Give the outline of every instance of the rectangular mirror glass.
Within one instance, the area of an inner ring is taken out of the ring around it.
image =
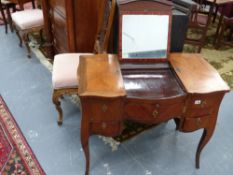
[[[169,15],[147,14],[124,14],[122,17],[122,31],[121,35],[122,39],[122,59],[162,59],[167,58],[168,48],[168,44],[169,38],[168,40],[169,30]]]

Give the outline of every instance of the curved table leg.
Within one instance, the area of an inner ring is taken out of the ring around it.
[[[199,169],[200,165],[200,156],[201,152],[212,136],[214,131],[217,118],[217,116],[216,116],[210,120],[211,122],[208,128],[204,128],[203,133],[198,146],[196,153],[196,168]]]
[[[174,121],[176,125],[176,130],[178,130],[180,126],[180,119],[178,118],[174,118]]]
[[[82,148],[84,152],[86,161],[86,166],[85,175],[89,175],[90,160],[89,145],[89,131],[88,122],[85,122],[84,116],[83,116],[81,128],[81,142]]]

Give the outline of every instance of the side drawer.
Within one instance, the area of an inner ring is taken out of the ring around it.
[[[215,110],[219,105],[220,102],[222,98],[222,95],[216,94],[209,94],[205,95],[201,94],[195,94],[197,95],[192,95],[189,100],[187,104],[185,115],[187,117],[200,117],[209,115],[213,114]]]
[[[196,95],[192,96],[190,101],[189,102],[189,106],[192,108],[203,108],[209,106],[213,106],[214,102],[215,102],[215,98],[214,96],[204,95]]]
[[[89,102],[90,110],[91,114],[90,119],[91,122],[98,122],[102,121],[106,122],[111,121],[120,121],[122,118],[123,112],[122,114],[123,108],[123,98],[119,97],[115,98],[100,98],[96,99],[92,98],[93,99]]]
[[[90,129],[92,134],[97,134],[111,137],[119,135],[122,131],[123,130],[123,126],[122,122],[93,122],[91,123],[90,124]]]
[[[188,117],[184,119],[184,122],[181,130],[185,132],[191,132],[199,129],[208,127],[209,124],[209,120],[210,121],[212,117],[208,116],[204,116],[206,117],[190,118],[188,118]]]
[[[186,116],[189,117],[200,117],[209,115],[213,114],[214,109],[212,108],[214,107],[206,107],[204,108],[192,108],[188,109]]]

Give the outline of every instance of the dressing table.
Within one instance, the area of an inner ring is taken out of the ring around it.
[[[119,3],[119,51],[118,55],[104,54],[89,56],[81,56],[78,70],[79,80],[79,88],[78,93],[80,97],[82,113],[81,132],[81,142],[86,158],[86,175],[89,175],[89,168],[90,160],[88,139],[92,135],[115,136],[121,134],[124,128],[124,121],[130,120],[148,124],[158,124],[173,119],[176,124],[176,129],[182,132],[190,132],[203,129],[203,133],[198,146],[196,154],[196,167],[199,168],[200,153],[213,134],[217,118],[219,106],[225,93],[230,90],[214,68],[198,54],[173,53],[169,53],[171,26],[171,5],[169,1],[149,0],[130,0]]]

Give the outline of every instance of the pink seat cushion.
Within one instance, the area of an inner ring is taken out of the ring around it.
[[[31,10],[26,10],[13,13],[12,14],[12,19],[13,21],[21,30],[28,29],[35,27],[43,26],[44,23],[43,14],[42,10],[38,9],[29,9]]]
[[[197,22],[202,25],[206,25],[208,21],[208,16],[206,15],[198,15],[197,18]]]
[[[91,53],[68,53],[66,54],[59,54],[55,56],[54,60],[52,78],[53,87],[54,89],[73,88],[77,88],[78,86],[78,80],[77,71],[79,63],[79,59],[80,55],[94,55]]]

